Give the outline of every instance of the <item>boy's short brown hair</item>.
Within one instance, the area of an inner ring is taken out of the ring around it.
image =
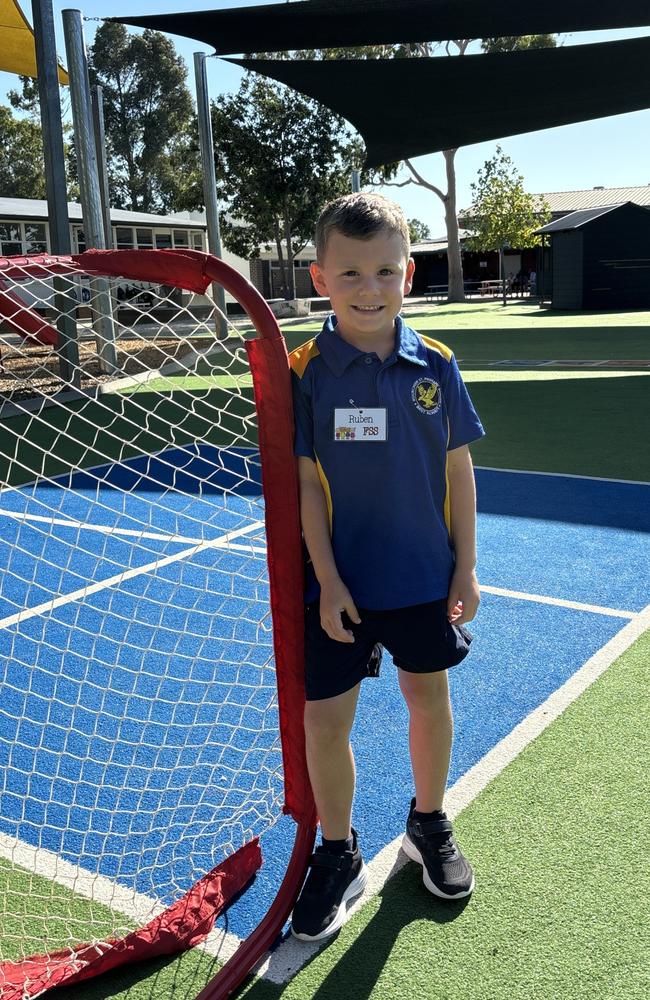
[[[401,237],[404,255],[408,259],[410,255],[410,239],[407,221],[400,206],[384,196],[372,193],[359,192],[340,197],[326,205],[317,221],[315,238],[317,259],[320,263],[324,257],[329,236],[332,230],[336,230],[348,237],[363,240],[369,239],[381,230]]]

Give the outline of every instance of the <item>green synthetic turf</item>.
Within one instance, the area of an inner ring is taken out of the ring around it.
[[[536,303],[510,301],[505,308],[498,302],[487,302],[474,299],[465,303],[430,305],[412,303],[406,299],[403,311],[406,321],[417,330],[441,333],[437,339],[444,340],[443,331],[459,334],[465,332],[489,335],[489,347],[494,342],[500,350],[500,343],[519,342],[524,346],[529,336],[545,338],[550,347],[553,343],[561,351],[566,337],[571,340],[575,338],[600,349],[608,348],[617,351],[619,337],[634,339],[631,335],[635,332],[638,348],[648,350],[647,331],[650,326],[650,312],[643,310],[608,312],[561,312],[546,308],[541,309]],[[284,335],[320,329],[326,314],[303,321],[291,321],[281,324]],[[631,354],[630,357],[647,357],[647,354]],[[551,357],[573,355],[552,353]],[[488,335],[482,338],[488,347]],[[624,356],[604,354],[603,357]],[[521,355],[506,354],[513,358]]]
[[[407,312],[406,318],[419,332],[427,333],[451,347],[460,361],[462,373],[487,432],[486,437],[471,446],[475,464],[483,466],[645,481],[650,481],[650,451],[642,445],[650,417],[650,372],[584,369],[553,371],[546,369],[483,369],[485,362],[508,360],[650,360],[650,313],[560,315],[526,305],[502,307],[495,303],[470,303],[455,306],[429,307],[426,312]],[[308,327],[291,326],[282,330],[291,350],[321,328],[313,322]],[[489,325],[500,317],[503,324],[497,328]],[[540,315],[544,322],[532,323]]]
[[[552,380],[545,369],[483,371],[485,363],[509,359],[550,360],[596,359],[643,360],[650,356],[650,312],[557,314],[526,303],[512,304],[504,309],[497,303],[474,302],[452,306],[407,306],[406,317],[419,330],[453,347],[489,435],[474,448],[477,464],[629,479],[650,480],[650,456],[641,447],[643,428],[648,425],[648,383],[635,371],[614,379],[611,370],[563,370]],[[198,440],[222,446],[242,432],[238,412],[247,412],[252,391],[242,352],[229,362],[229,373],[214,378],[200,368],[195,376],[178,375],[103,392],[99,399],[58,401],[37,415],[18,415],[0,420],[0,483],[15,485],[32,481],[37,475],[58,476],[74,465],[84,469]],[[297,347],[322,327],[322,317],[305,324],[282,324],[289,349]],[[229,411],[215,422],[215,409],[223,408],[226,391],[234,387],[244,403],[230,396]],[[255,444],[252,428],[245,443]],[[176,425],[170,442],[169,424]]]
[[[2,909],[2,953],[6,959],[15,960],[26,955],[53,951],[67,947],[72,943],[87,942],[90,926],[95,937],[115,935],[117,929],[115,917],[108,908],[99,903],[85,899],[66,888],[38,875],[10,864],[6,859],[0,857],[0,897]],[[124,933],[138,926],[121,916],[122,929]]]
[[[253,979],[239,995],[247,1000],[402,1000],[408,996],[421,1000],[645,1000],[650,993],[650,979],[647,901],[650,891],[649,841],[650,815],[647,781],[650,759],[647,737],[647,695],[650,631],[620,657],[604,675],[490,784],[456,821],[456,835],[476,868],[477,890],[465,905],[440,903],[423,888],[419,867],[410,863],[342,929],[341,933],[284,987]],[[56,1000],[192,1000],[217,968],[217,962],[196,950],[175,959],[163,960],[109,974],[99,981],[57,991]]]

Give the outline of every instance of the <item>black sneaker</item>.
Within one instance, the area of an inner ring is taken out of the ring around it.
[[[445,899],[459,899],[470,895],[474,888],[474,876],[471,866],[458,847],[453,836],[452,823],[442,811],[431,814],[432,818],[422,819],[414,816],[415,799],[413,799],[402,844],[402,848],[409,858],[423,866],[423,881],[427,889],[438,897]]]
[[[357,844],[357,833],[352,830],[352,849],[338,854],[331,853],[321,846],[316,849],[309,862],[309,873],[292,913],[291,932],[296,938],[306,941],[318,941],[335,934],[345,922],[347,915],[346,903],[364,890],[367,880],[367,871]]]

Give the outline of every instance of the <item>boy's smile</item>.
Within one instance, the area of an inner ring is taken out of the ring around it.
[[[312,279],[319,294],[329,297],[338,322],[337,330],[344,339],[361,350],[376,353],[385,358],[391,353],[394,346],[395,320],[401,309],[404,295],[411,289],[414,266],[413,260],[405,257],[401,235],[381,230],[369,239],[350,238],[333,229],[328,238],[324,259],[311,266]]]

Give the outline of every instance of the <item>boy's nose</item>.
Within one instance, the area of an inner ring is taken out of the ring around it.
[[[361,294],[369,297],[376,294],[378,287],[378,280],[374,277],[368,277],[361,282]]]

